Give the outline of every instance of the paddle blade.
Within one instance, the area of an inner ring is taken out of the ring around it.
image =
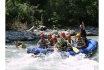
[[[73,51],[76,53],[80,52],[78,51],[80,50],[75,47],[72,47]]]

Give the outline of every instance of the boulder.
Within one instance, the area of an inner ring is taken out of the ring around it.
[[[17,31],[6,31],[6,43],[8,43],[8,42],[17,40],[22,41],[27,41],[25,40],[29,41],[27,40],[32,40],[36,39],[36,35],[33,33],[29,32]]]
[[[47,27],[45,26],[41,26],[40,25],[39,30],[43,31],[47,30]]]

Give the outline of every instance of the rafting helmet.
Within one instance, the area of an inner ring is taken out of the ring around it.
[[[67,36],[66,34],[66,38],[69,39],[72,37],[68,34]]]
[[[50,33],[46,36],[52,36],[52,34]]]
[[[57,40],[57,38],[58,37],[54,36],[51,38],[53,41]]]
[[[44,34],[40,34],[40,37],[43,38],[44,36]]]
[[[65,32],[61,32],[61,36],[65,36]]]
[[[78,33],[77,32],[76,37],[80,37],[81,35],[82,34]]]

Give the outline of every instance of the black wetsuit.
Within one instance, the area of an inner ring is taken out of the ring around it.
[[[47,47],[50,48],[54,46],[54,44],[53,40],[49,40],[50,42],[49,46]]]
[[[85,30],[81,29],[81,36],[85,42],[87,42],[86,33],[85,29],[83,29]]]
[[[86,31],[82,29],[81,30],[81,37],[86,37]]]

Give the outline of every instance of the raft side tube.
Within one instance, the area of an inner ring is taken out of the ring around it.
[[[27,49],[27,53],[32,53],[32,49],[35,47],[28,47]]]
[[[98,42],[94,40],[88,40],[87,43],[88,47],[86,49],[87,51],[91,51],[95,50],[98,45]]]

